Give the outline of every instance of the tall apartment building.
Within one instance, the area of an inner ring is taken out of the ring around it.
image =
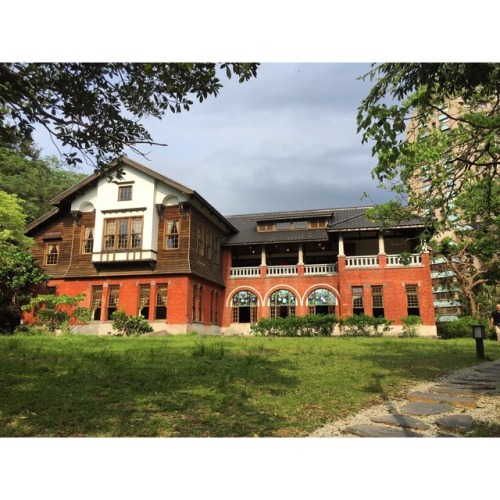
[[[197,192],[130,159],[124,157],[118,164],[123,171],[123,178],[110,181],[104,174],[93,174],[52,200],[54,209],[30,225],[26,233],[36,241],[34,254],[51,278],[48,284],[52,293],[73,295],[85,293],[84,305],[92,310],[92,321],[80,330],[103,334],[111,331],[111,313],[122,308],[127,314],[144,316],[157,332],[186,333],[194,330],[204,334],[248,334],[252,323],[263,317],[334,313],[341,317],[361,312],[394,320],[393,334],[401,331],[401,319],[409,315],[419,315],[423,320],[422,335],[436,335],[434,316],[429,254],[414,251],[424,224],[416,218],[400,224],[383,233],[365,217],[366,207],[320,209],[224,216]],[[410,261],[402,263],[401,252],[410,253]]]
[[[436,321],[447,321],[457,319],[460,313],[461,305],[456,285],[455,273],[449,269],[443,258],[431,256],[431,274],[433,286],[434,304]],[[418,138],[426,135],[431,131],[438,131],[445,134],[457,126],[456,118],[463,114],[466,104],[463,99],[454,99],[445,105],[429,119],[421,121],[414,117],[409,123],[406,135],[407,142],[415,142]],[[431,181],[424,170],[415,177],[412,188],[419,192],[429,192],[431,188]],[[450,200],[458,183],[451,176],[445,190],[450,193]],[[454,233],[450,231],[444,231],[435,238],[453,237]],[[442,217],[442,213],[436,212],[436,217]],[[432,165],[425,167],[431,169]]]

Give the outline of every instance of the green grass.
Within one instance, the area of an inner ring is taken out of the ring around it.
[[[367,406],[381,402],[384,397],[400,395],[412,384],[432,380],[453,370],[477,364],[475,344],[472,339],[435,340],[419,338],[264,338],[260,337],[204,338],[193,336],[134,338],[100,338],[91,336],[29,337],[0,337],[0,436],[17,436],[120,436],[161,437],[304,436],[323,424],[352,414]],[[494,341],[484,341],[487,360],[500,359],[500,350]]]

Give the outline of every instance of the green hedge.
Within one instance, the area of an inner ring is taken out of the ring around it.
[[[258,322],[251,325],[250,328],[255,335],[289,337],[326,337],[332,335],[335,325],[339,323],[339,318],[334,315],[307,315],[305,316],[295,316],[283,318],[261,318]]]
[[[340,324],[340,332],[341,336],[380,336],[389,331],[393,321],[384,318],[371,316],[363,314],[358,315],[352,315],[341,319]]]
[[[470,316],[465,316],[456,320],[436,323],[438,336],[443,339],[462,338],[472,337],[472,329],[473,325],[481,324],[485,326],[487,338],[497,338],[490,332],[489,321],[486,319],[479,320]]]

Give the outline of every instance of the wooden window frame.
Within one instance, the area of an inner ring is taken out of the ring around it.
[[[81,254],[92,254],[93,252],[94,241],[95,231],[95,226],[93,225],[89,225],[87,226],[83,226],[82,229],[82,239]],[[91,237],[86,236],[86,233],[88,229],[92,230],[91,235]],[[90,243],[90,251],[88,250],[88,246]]]
[[[108,294],[106,308],[106,315],[105,319],[108,321],[112,320],[111,314],[117,310],[118,310],[119,301],[119,297],[120,285],[108,285]]]
[[[133,192],[133,186],[131,185],[125,185],[121,186],[118,186],[118,200],[119,202],[124,201],[130,201],[132,200]]]
[[[56,265],[59,263],[60,251],[60,243],[58,242],[49,242],[45,243],[45,248],[44,263],[49,266]],[[56,250],[54,254],[50,249],[50,247],[54,247]],[[55,257],[55,261],[53,261],[54,259]]]
[[[90,308],[92,312],[92,320],[98,321],[102,319],[102,307],[103,289],[103,285],[93,285],[91,288]],[[98,309],[100,309],[99,318],[95,319],[95,314]]]
[[[110,218],[104,219],[103,236],[103,252],[135,250],[141,250],[142,248],[144,223],[144,217],[139,217]],[[133,220],[140,220],[141,230],[135,233],[133,231]],[[120,223],[127,220],[127,233],[120,233]],[[114,233],[107,233],[108,224],[114,223]],[[121,246],[121,242],[125,234],[127,238],[126,246]],[[108,245],[108,238],[112,237],[113,245]],[[134,246],[134,238],[138,238],[139,244]]]
[[[169,219],[165,221],[165,250],[175,250],[179,249],[180,245],[180,219]],[[172,232],[170,226],[171,223],[175,223],[177,231],[176,233]],[[173,242],[173,246],[169,246],[169,242]]]
[[[151,288],[150,284],[138,284],[138,311],[137,315],[145,318],[146,320],[149,319],[150,307],[150,296]],[[145,308],[147,308],[148,313],[145,315],[140,312]]]
[[[167,317],[168,305],[168,284],[162,283],[161,284],[157,284],[155,302],[155,308],[154,319],[156,320],[158,319],[166,321]],[[159,318],[159,308],[164,308],[164,318]]]

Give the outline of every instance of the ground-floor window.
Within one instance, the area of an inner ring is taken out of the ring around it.
[[[218,302],[219,292],[212,289],[211,294],[211,298],[210,317],[210,321],[213,325],[218,323]]]
[[[295,316],[296,298],[293,293],[287,290],[278,290],[271,295],[269,304],[270,306],[270,314],[271,318]]]
[[[111,320],[113,312],[117,311],[118,305],[119,289],[119,285],[110,285],[108,288],[108,299],[106,316],[106,320]]]
[[[256,295],[249,291],[240,291],[233,296],[232,301],[232,323],[253,323],[257,322],[257,309],[258,301]]]
[[[92,319],[96,321],[101,320],[102,308],[102,302],[103,288],[100,284],[96,286],[92,286],[91,293],[91,302],[90,307],[92,311]]]
[[[313,315],[330,314],[335,314],[336,300],[335,295],[330,291],[326,289],[315,289],[308,297],[307,302],[309,309],[309,314]]]
[[[365,313],[364,307],[363,294],[363,287],[361,286],[354,286],[352,287],[353,307],[353,314],[356,315],[361,315]]]
[[[204,287],[200,285],[193,285],[193,297],[192,320],[194,322],[202,322],[202,295]]]
[[[413,315],[420,316],[419,302],[418,295],[418,285],[405,285],[407,300],[407,312],[408,316]]]
[[[138,311],[138,315],[143,317],[147,320],[149,318],[150,304],[150,284],[144,284],[139,286],[139,298]]]
[[[384,317],[385,315],[383,297],[383,286],[372,286],[372,315],[375,317]]]
[[[167,284],[158,284],[156,290],[155,313],[155,319],[159,320],[160,319],[167,319]]]

